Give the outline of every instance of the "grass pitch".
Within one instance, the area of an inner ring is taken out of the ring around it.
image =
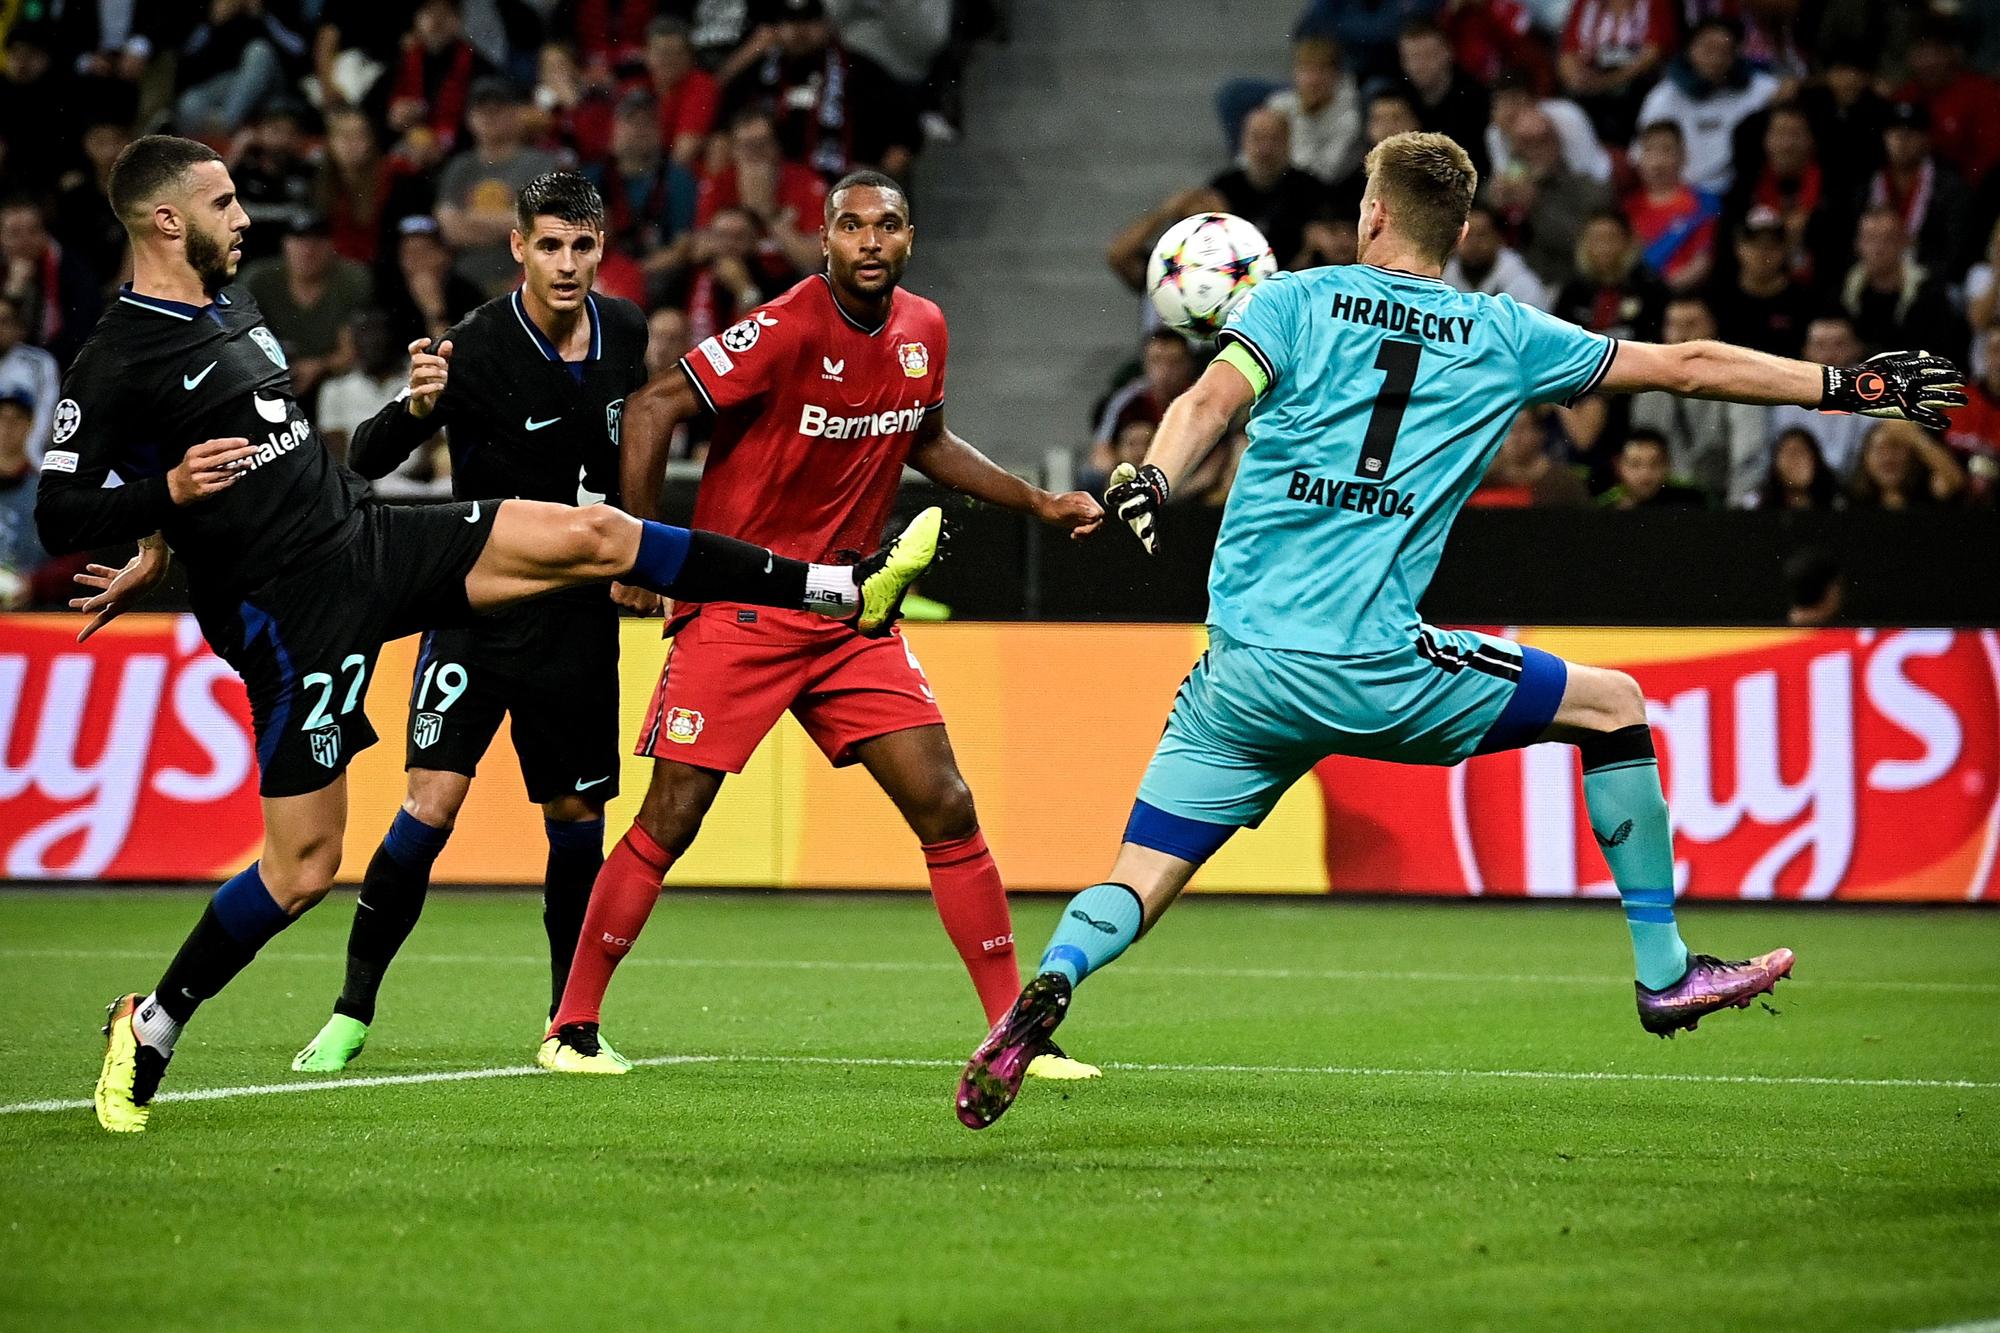
[[[100,1059],[99,1008],[115,991],[148,987],[200,908],[195,892],[0,893],[0,1275],[0,1328],[693,1328],[1244,1328],[1918,1329],[2000,1315],[2000,917],[1966,912],[1687,909],[1682,921],[1696,947],[1735,956],[1786,943],[1801,955],[1774,1008],[1719,1015],[1672,1043],[1644,1036],[1634,1019],[1623,928],[1615,906],[1375,905],[1190,900],[1121,964],[1086,984],[1061,1038],[1073,1053],[1112,1066],[1092,1085],[1031,1084],[1009,1117],[980,1135],[959,1127],[949,1105],[956,1070],[982,1030],[970,989],[924,899],[667,896],[612,990],[605,1031],[628,1057],[659,1060],[620,1080],[526,1074],[547,1000],[538,904],[527,895],[437,893],[389,984],[370,1046],[340,1087],[290,1092],[289,1056],[318,1029],[337,986],[352,898],[341,894],[282,938],[188,1030],[167,1088],[246,1092],[161,1103],[145,1136],[106,1136],[86,1109],[21,1109],[86,1098]],[[1058,901],[1017,902],[1021,940],[1039,948]]]

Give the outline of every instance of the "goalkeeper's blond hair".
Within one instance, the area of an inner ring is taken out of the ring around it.
[[[1389,209],[1397,232],[1440,265],[1448,259],[1466,222],[1478,182],[1478,174],[1466,151],[1446,135],[1429,132],[1403,132],[1384,139],[1369,152],[1365,161],[1369,189]]]

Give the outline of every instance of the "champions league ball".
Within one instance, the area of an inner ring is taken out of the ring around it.
[[[1277,270],[1272,248],[1256,227],[1240,217],[1225,213],[1205,213],[1187,217],[1166,231],[1153,250],[1147,269],[1147,292],[1156,311],[1167,325],[1198,338],[1212,338],[1254,285]]]

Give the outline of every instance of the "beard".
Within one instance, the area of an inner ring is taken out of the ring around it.
[[[185,250],[187,262],[194,271],[204,290],[211,297],[217,295],[232,277],[229,254],[235,239],[230,237],[219,240],[197,229],[190,228],[186,240]]]

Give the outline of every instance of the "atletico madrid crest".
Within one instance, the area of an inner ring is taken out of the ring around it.
[[[899,345],[897,351],[898,359],[906,376],[912,378],[923,378],[928,374],[929,360],[927,347],[921,342],[907,342]]]

